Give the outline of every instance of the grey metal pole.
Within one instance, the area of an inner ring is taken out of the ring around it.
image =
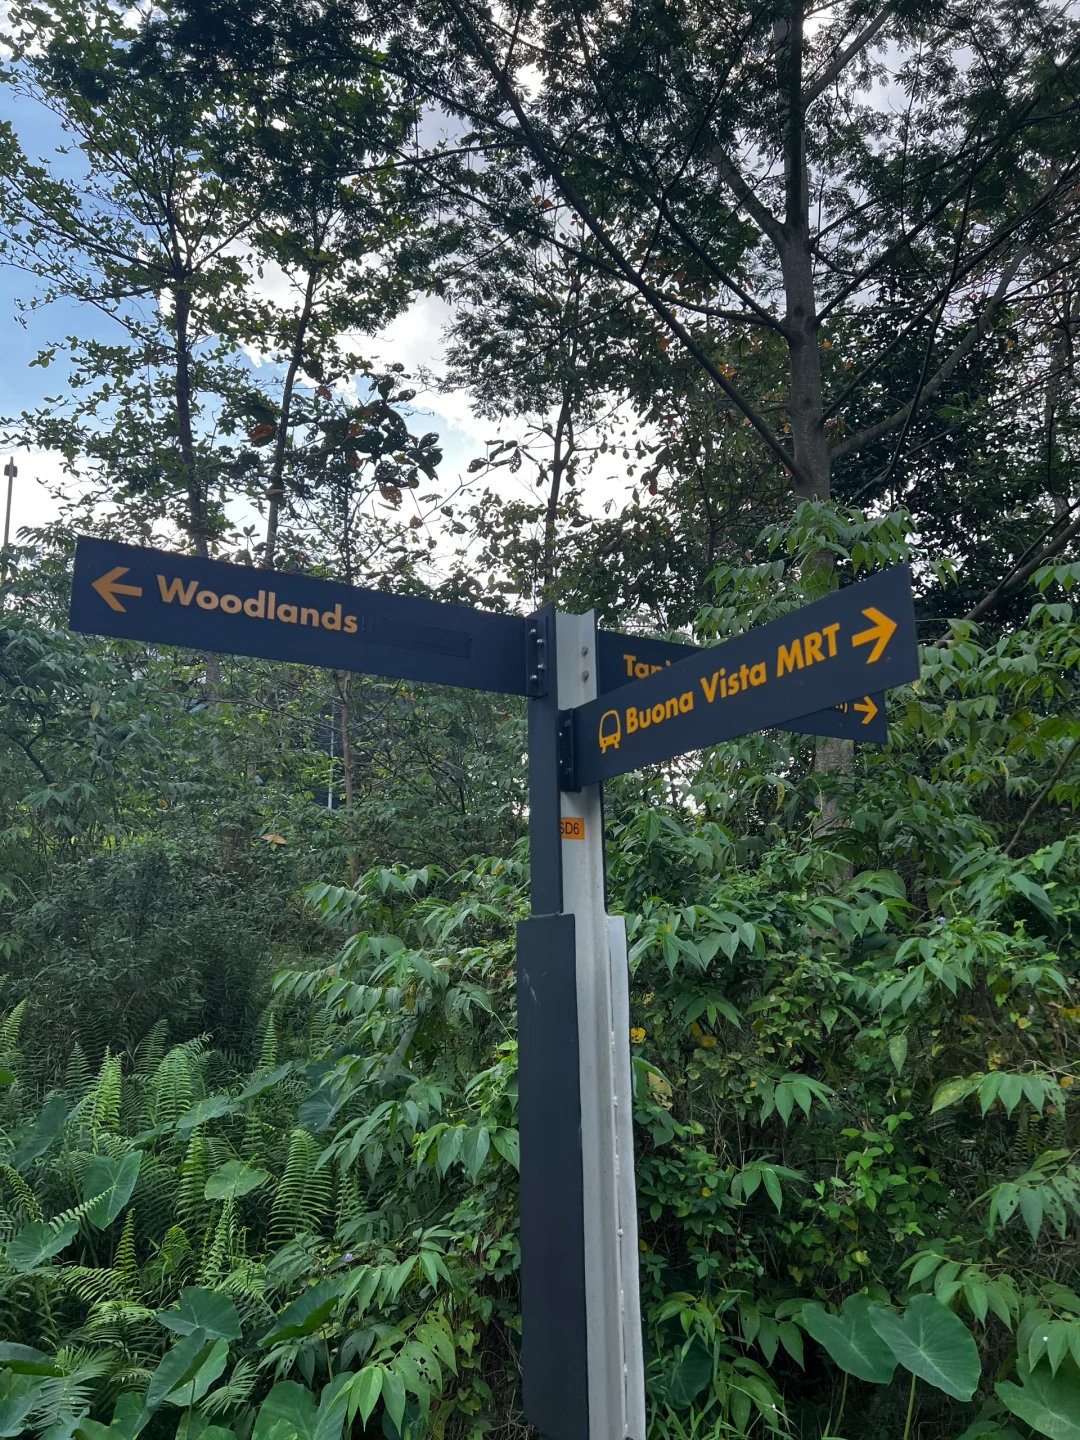
[[[9,458],[4,470],[4,474],[7,478],[7,490],[2,559],[0,566],[0,580],[6,580],[7,570],[7,558],[9,542],[13,488],[13,484],[18,472],[13,458]]]
[[[7,489],[6,508],[3,545],[6,552],[9,542],[13,487],[13,482],[18,472],[13,459],[10,457],[3,471],[8,480]]]
[[[625,921],[606,913],[602,787],[596,785],[561,794],[563,910],[574,917],[579,1041],[588,1368],[589,1440],[646,1440],[629,1034],[629,991]],[[563,713],[596,698],[598,688],[595,612],[582,615],[556,615],[558,698]]]

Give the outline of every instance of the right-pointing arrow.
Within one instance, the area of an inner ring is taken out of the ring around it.
[[[879,712],[878,709],[871,696],[864,696],[862,700],[854,703],[854,710],[864,715],[865,718],[860,722],[864,725],[869,725]]]
[[[867,663],[872,664],[879,659],[897,628],[896,622],[874,607],[868,607],[861,612],[874,623],[872,627],[853,636],[851,642],[853,646],[876,642],[873,650],[867,658]]]

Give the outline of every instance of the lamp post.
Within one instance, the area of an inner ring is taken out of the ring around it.
[[[12,503],[13,481],[17,477],[18,471],[13,459],[9,459],[4,469],[4,473],[8,480],[3,546],[6,552],[9,543],[10,525]]]
[[[2,559],[0,567],[0,580],[6,579],[7,563],[7,555],[9,542],[13,487],[13,483],[18,471],[13,458],[9,458],[4,470],[4,474],[7,478],[7,490]]]

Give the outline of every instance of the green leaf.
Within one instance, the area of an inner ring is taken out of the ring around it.
[[[944,1082],[940,1085],[935,1093],[931,1113],[934,1113],[964,1098],[972,1091],[972,1081],[958,1077]]]
[[[280,1314],[259,1342],[264,1346],[285,1340],[298,1338],[315,1331],[326,1321],[341,1296],[340,1282],[333,1280],[324,1280],[306,1291]]]
[[[63,1128],[68,1116],[66,1101],[60,1096],[54,1096],[46,1104],[31,1128],[22,1139],[10,1160],[11,1167],[20,1172],[24,1170],[36,1159],[43,1155]]]
[[[37,1349],[21,1344],[0,1342],[0,1369],[8,1369],[17,1374],[55,1377],[62,1373],[57,1367],[56,1362]]]
[[[890,1059],[897,1073],[901,1073],[906,1059],[908,1048],[908,1041],[906,1033],[892,1037],[888,1047]]]
[[[362,1425],[366,1427],[367,1422],[381,1394],[383,1367],[375,1365],[365,1367],[352,1381],[350,1397],[350,1412],[354,1414],[359,1413]]]
[[[854,1295],[847,1299],[836,1316],[830,1314],[818,1303],[803,1305],[801,1321],[805,1329],[825,1350],[841,1370],[862,1380],[884,1385],[891,1381],[896,1363],[891,1350],[868,1322],[869,1299],[864,1295]]]
[[[294,1067],[292,1062],[286,1062],[265,1075],[254,1077],[237,1098],[242,1102],[256,1097],[276,1085],[292,1071]]]
[[[974,1393],[981,1375],[981,1363],[975,1341],[961,1320],[932,1295],[917,1295],[910,1300],[902,1317],[882,1306],[871,1305],[868,1312],[871,1325],[890,1348],[899,1363],[923,1380],[958,1400],[969,1401]]]
[[[22,1435],[27,1427],[25,1423],[27,1416],[37,1401],[41,1390],[42,1380],[34,1376],[12,1373],[9,1369],[7,1373],[0,1373],[0,1437],[8,1438]]]
[[[253,1431],[252,1440],[286,1440],[314,1440],[316,1420],[316,1403],[311,1391],[304,1386],[292,1381],[284,1381],[274,1385],[260,1407]]]
[[[207,1180],[204,1189],[204,1198],[208,1200],[239,1198],[262,1186],[269,1178],[268,1172],[247,1166],[244,1162],[233,1159],[220,1166]]]
[[[0,1068],[0,1087],[6,1086],[14,1083],[16,1078],[14,1074],[11,1070],[4,1068]]]
[[[177,1131],[186,1131],[191,1130],[211,1120],[236,1111],[239,1107],[239,1100],[227,1095],[216,1095],[201,1100],[195,1104],[176,1121]]]
[[[57,1229],[47,1221],[35,1221],[23,1227],[9,1243],[7,1253],[9,1264],[19,1273],[26,1273],[37,1268],[67,1247],[71,1242],[78,1230],[78,1219],[71,1219]]]
[[[155,1317],[159,1323],[178,1334],[187,1335],[201,1328],[210,1338],[230,1340],[241,1338],[240,1321],[234,1304],[226,1295],[201,1287],[187,1287],[182,1290],[176,1310],[157,1312]]]
[[[687,1407],[712,1379],[713,1362],[711,1353],[697,1336],[693,1336],[680,1350],[668,1374],[667,1390],[665,1398],[668,1404],[676,1408]]]
[[[131,1197],[138,1179],[143,1156],[141,1151],[130,1151],[118,1160],[103,1156],[96,1156],[87,1165],[83,1181],[83,1199],[95,1201],[86,1212],[86,1219],[97,1229],[104,1230],[120,1213]]]
[[[382,1393],[387,1412],[396,1429],[400,1432],[406,1401],[405,1387],[402,1378],[392,1370],[385,1369],[382,1376]]]
[[[183,1339],[163,1357],[151,1377],[145,1397],[145,1411],[151,1412],[157,1409],[174,1390],[192,1381],[213,1350],[215,1343],[203,1330],[197,1329]]]
[[[995,1386],[995,1394],[1008,1410],[1050,1440],[1080,1440],[1080,1372],[1074,1364],[1068,1362],[1054,1375],[1048,1365],[1041,1365],[1023,1375],[1022,1388],[1006,1381]]]
[[[164,1402],[183,1408],[195,1403],[204,1396],[213,1382],[218,1379],[223,1372],[228,1361],[229,1342],[224,1339],[218,1339],[203,1360],[194,1375],[180,1383],[164,1397]]]

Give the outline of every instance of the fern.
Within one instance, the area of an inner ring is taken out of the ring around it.
[[[32,1191],[20,1175],[11,1166],[3,1165],[0,1170],[7,1187],[14,1196],[13,1215],[22,1217],[28,1221],[40,1221],[43,1217],[41,1207]]]
[[[245,1404],[252,1394],[259,1374],[256,1362],[249,1358],[241,1358],[235,1365],[227,1382],[207,1395],[201,1403],[200,1409],[211,1420]]]
[[[135,1244],[135,1209],[128,1209],[114,1258],[114,1270],[120,1278],[125,1292],[129,1297],[135,1295],[138,1279],[138,1267]]]
[[[165,1054],[165,1042],[168,1031],[168,1017],[161,1017],[136,1048],[134,1063],[134,1074],[149,1081],[161,1064]]]
[[[112,1055],[107,1049],[97,1077],[80,1110],[80,1117],[96,1137],[102,1132],[115,1133],[119,1128],[122,1094],[122,1069],[120,1055]]]
[[[231,1198],[224,1202],[221,1213],[214,1228],[212,1238],[205,1248],[203,1262],[200,1269],[200,1282],[205,1285],[213,1283],[228,1266],[228,1262],[232,1256],[235,1216],[235,1201]]]
[[[77,1040],[69,1057],[65,1073],[64,1092],[69,1104],[73,1105],[87,1094],[93,1083],[93,1077],[84,1050]]]
[[[318,1171],[315,1167],[322,1148],[306,1130],[298,1128],[291,1132],[287,1162],[284,1173],[276,1189],[270,1217],[269,1239],[272,1246],[283,1245],[300,1233],[315,1233],[331,1205],[331,1180],[328,1166]]]
[[[213,1169],[210,1140],[201,1127],[192,1134],[180,1170],[180,1183],[176,1204],[176,1217],[189,1235],[201,1229],[209,1210],[204,1194],[206,1181]]]
[[[259,1053],[258,1068],[264,1070],[271,1070],[276,1066],[279,1046],[273,1006],[266,1008],[263,1018],[263,1031]]]
[[[19,1032],[29,1001],[25,999],[18,1003],[0,1023],[0,1063],[3,1067],[17,1071],[21,1069],[21,1055],[19,1049]]]
[[[156,1125],[175,1122],[191,1107],[196,1097],[195,1077],[193,1070],[193,1061],[201,1048],[201,1041],[192,1041],[175,1047],[166,1054],[156,1069],[152,1078],[153,1102],[153,1120]]]

